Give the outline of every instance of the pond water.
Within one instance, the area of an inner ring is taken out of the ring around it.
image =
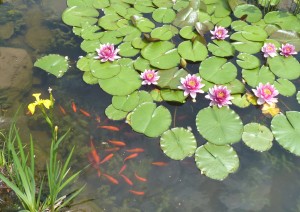
[[[240,159],[240,166],[238,171],[221,182],[210,179],[202,175],[195,165],[194,158],[177,161],[171,160],[164,155],[159,146],[159,139],[148,138],[143,135],[133,132],[125,122],[108,120],[104,113],[105,109],[111,102],[111,97],[96,86],[86,85],[82,79],[82,73],[74,67],[79,55],[84,54],[78,47],[80,40],[72,35],[71,29],[63,24],[59,18],[66,6],[64,1],[58,0],[25,1],[17,0],[0,4],[0,58],[8,58],[8,55],[21,55],[22,63],[13,66],[15,57],[10,57],[11,61],[2,62],[0,70],[6,65],[6,72],[12,72],[17,65],[22,70],[27,73],[21,77],[16,74],[7,77],[12,82],[0,90],[1,119],[0,125],[3,129],[21,104],[26,105],[34,100],[31,94],[41,92],[44,98],[48,97],[48,87],[53,88],[53,95],[56,100],[54,112],[55,121],[61,132],[71,128],[70,136],[63,144],[61,154],[66,156],[75,144],[75,152],[72,162],[72,170],[83,170],[79,178],[72,186],[71,190],[85,184],[85,189],[72,204],[71,211],[171,211],[296,211],[300,211],[300,183],[299,179],[300,169],[300,159],[284,150],[275,141],[270,152],[259,153],[252,151],[241,142],[234,145]],[[28,136],[29,130],[35,139],[36,155],[40,172],[44,172],[45,168],[46,153],[50,143],[47,125],[43,123],[40,117],[26,115],[26,108],[20,116],[19,127],[24,137]],[[57,79],[36,68],[31,68],[26,52],[34,63],[37,58],[50,53],[57,53],[69,56],[72,62],[70,70],[63,78]],[[101,159],[109,154],[107,148],[113,147],[108,140],[118,140],[126,142],[126,146],[117,151],[113,152],[114,157],[101,166],[102,175],[99,177],[96,169],[91,166],[85,168],[89,163],[90,141],[91,137]],[[172,126],[190,126],[195,129],[195,121],[186,116],[187,112],[195,117],[198,110],[196,105],[191,104],[173,108],[169,109],[177,122],[173,121]],[[124,163],[124,159],[131,154],[125,150],[142,147],[144,151],[137,157],[126,161],[127,168],[122,173],[132,180],[133,185],[129,185],[118,173]],[[239,114],[245,114],[241,117],[245,123],[255,117],[269,124],[270,120],[262,116],[260,110],[251,110],[241,112],[235,108]],[[288,107],[292,110],[296,110],[300,107],[296,101],[290,102],[283,99],[286,104],[280,107]],[[119,184],[115,184],[103,177],[103,173],[117,178]],[[0,211],[14,211],[10,207],[0,202]],[[116,126],[119,131],[102,128],[98,126]],[[145,195],[133,195],[129,190],[142,191]],[[135,178],[135,174],[148,179],[145,183]],[[165,162],[166,166],[154,166],[151,162]],[[72,110],[72,102],[76,104],[77,112]],[[86,111],[91,115],[84,115],[79,109]],[[33,83],[24,83],[25,79]],[[18,49],[27,51],[20,53]],[[205,142],[197,138],[201,144]],[[60,109],[64,108],[65,114]]]

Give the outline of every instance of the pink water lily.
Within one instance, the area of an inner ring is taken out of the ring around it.
[[[261,50],[264,54],[264,57],[273,57],[277,56],[277,49],[273,43],[265,43],[263,47],[262,46]]]
[[[188,74],[185,78],[181,78],[181,85],[177,87],[180,89],[183,89],[184,91],[184,96],[186,96],[190,95],[193,99],[194,102],[197,94],[198,93],[204,93],[204,91],[200,89],[205,86],[205,85],[201,83],[202,79],[199,77],[195,75],[192,75]]]
[[[272,103],[276,103],[278,101],[277,98],[273,98],[279,94],[279,93],[274,86],[275,85],[270,85],[269,83],[265,84],[259,83],[259,85],[255,88],[257,89],[252,89],[252,90],[256,97],[258,97],[257,102],[258,105],[263,105],[261,104],[268,103],[270,106]]]
[[[285,44],[282,44],[282,47],[278,49],[281,51],[280,54],[286,57],[297,54],[297,52],[295,50],[295,46],[291,44],[287,44],[289,43]]]
[[[152,84],[156,85],[158,80],[161,77],[157,75],[159,74],[154,70],[146,70],[140,74],[141,79],[143,79],[142,84],[142,85],[146,85],[146,84],[150,85]]]
[[[223,106],[227,106],[230,104],[232,104],[231,101],[233,98],[230,93],[232,92],[225,86],[220,86],[214,85],[214,87],[209,89],[209,91],[207,95],[204,97],[211,100],[210,105],[211,106],[217,105],[220,109]]]
[[[117,59],[122,58],[116,54],[121,50],[117,48],[115,49],[113,44],[106,43],[108,44],[101,44],[99,49],[96,49],[98,56],[94,57],[95,59],[99,59],[102,61],[100,62],[105,62],[109,60],[109,61],[113,61]]]
[[[210,31],[213,36],[210,38],[213,39],[223,40],[227,37],[229,37],[228,32],[224,27],[220,26],[215,26],[215,29]]]

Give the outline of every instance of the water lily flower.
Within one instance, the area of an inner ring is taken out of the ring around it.
[[[115,49],[113,44],[106,43],[108,44],[101,44],[99,49],[96,49],[96,51],[98,54],[98,56],[95,56],[94,59],[99,59],[102,61],[100,62],[105,62],[109,60],[109,61],[113,61],[117,59],[122,58],[116,54],[121,50],[117,48]]]
[[[150,85],[152,84],[156,85],[157,84],[157,80],[161,77],[157,75],[159,74],[154,70],[146,70],[140,74],[141,79],[143,79],[142,84],[142,85],[146,85],[146,84]]]
[[[285,56],[286,57],[290,56],[291,55],[297,54],[297,52],[295,50],[295,46],[291,44],[287,44],[289,43],[285,44],[282,44],[282,47],[278,49],[281,51],[280,54],[281,55]]]
[[[230,93],[232,92],[225,86],[220,86],[214,85],[214,87],[209,89],[209,91],[207,95],[204,97],[211,100],[210,105],[211,106],[217,105],[220,109],[223,106],[227,106],[230,104],[232,104],[231,101],[233,98]]]
[[[227,37],[229,37],[228,32],[224,27],[220,26],[215,26],[215,29],[210,31],[213,36],[212,35],[211,39],[223,40]]]
[[[34,96],[36,100],[35,102],[29,104],[28,107],[28,108],[32,115],[33,115],[35,111],[35,107],[39,105],[43,105],[44,107],[48,109],[52,106],[53,102],[49,99],[40,99],[40,97],[41,93],[36,93],[31,95]]]
[[[262,104],[266,103],[270,105],[277,102],[277,98],[273,98],[279,94],[279,93],[274,86],[275,85],[270,85],[269,83],[265,84],[259,83],[259,85],[255,88],[257,89],[252,89],[252,90],[256,97],[258,97],[257,102],[258,105],[262,105]]]
[[[263,47],[262,46],[261,50],[264,54],[264,58],[265,56],[266,58],[270,56],[270,57],[274,57],[277,56],[277,49],[273,43],[265,43]]]
[[[202,82],[201,84],[202,79],[194,74],[192,75],[188,74],[185,78],[181,78],[181,84],[183,85],[178,86],[179,89],[183,89],[184,91],[184,96],[186,96],[190,95],[193,99],[194,103],[197,93],[204,93],[204,92],[201,88],[205,86]]]

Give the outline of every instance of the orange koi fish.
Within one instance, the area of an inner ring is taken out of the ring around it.
[[[136,171],[134,174],[137,180],[141,181],[142,182],[147,182],[147,179],[139,176],[136,174]]]
[[[133,182],[126,176],[122,174],[120,176],[123,178],[126,183],[132,186],[133,184]]]
[[[60,105],[59,104],[59,108],[62,114],[65,115],[66,115],[66,112],[64,108]]]
[[[90,138],[90,142],[91,150],[90,154],[92,158],[92,160],[96,163],[94,164],[98,165],[100,164],[100,160],[101,160],[99,155],[98,154],[94,145],[93,140],[94,139]]]
[[[139,153],[144,152],[144,149],[142,148],[132,148],[134,149],[129,149],[125,150],[126,152],[135,153]]]
[[[141,196],[145,194],[146,193],[142,191],[130,190],[129,191],[129,192],[135,195]]]
[[[116,146],[126,146],[126,143],[122,141],[114,140],[108,140],[108,142]]]
[[[114,147],[112,148],[108,148],[103,151],[107,152],[112,152],[120,150],[120,147]]]
[[[156,161],[158,162],[153,162],[150,164],[157,166],[166,166],[169,164],[165,162]]]
[[[101,122],[101,119],[99,115],[97,115],[95,119],[96,122],[99,123]]]
[[[108,130],[115,131],[119,131],[120,129],[118,127],[109,125],[106,125],[102,126],[98,126],[97,128],[107,129]]]
[[[77,112],[77,108],[74,102],[72,100],[71,106],[72,104],[72,110],[76,113]]]
[[[119,184],[118,180],[111,176],[107,174],[103,174],[105,173],[101,174],[108,179],[111,183],[115,184]]]
[[[134,153],[130,155],[125,158],[123,162],[125,162],[125,161],[136,157],[140,154],[136,153]]]
[[[111,153],[105,157],[99,164],[102,164],[111,159],[114,155],[115,154]]]
[[[125,163],[121,168],[119,172],[119,175],[125,170],[127,166],[126,165]]]
[[[84,116],[89,117],[91,116],[90,113],[82,109],[79,109],[79,110]]]

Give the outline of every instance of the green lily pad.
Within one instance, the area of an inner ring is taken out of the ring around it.
[[[182,69],[178,70],[178,68],[176,67],[168,70],[166,70],[158,71],[158,76],[159,74],[160,78],[157,85],[162,88],[178,89],[178,86],[181,84],[180,81],[181,78],[186,76],[188,73],[186,70]]]
[[[195,40],[194,42],[190,41],[185,41],[179,44],[178,47],[178,52],[181,56],[183,58],[187,60],[194,61],[192,62],[202,61],[207,57],[208,53],[206,46],[205,46],[201,43],[199,41]]]
[[[58,78],[62,77],[66,72],[67,71],[69,66],[68,63],[68,58],[60,55],[54,54],[50,54],[48,55],[38,59],[34,64],[34,66],[40,68],[49,73],[57,77]]]
[[[91,73],[90,71],[86,71],[85,73],[84,71],[83,77],[83,81],[86,83],[91,85],[98,84],[98,78],[94,77]]]
[[[115,109],[125,111],[125,112],[129,112],[136,108],[138,106],[139,102],[139,91],[138,93],[137,91],[125,96],[113,96],[112,101],[112,105]]]
[[[296,97],[297,100],[300,105],[300,91],[298,91]]]
[[[232,21],[231,17],[230,16],[222,17],[216,17],[214,13],[211,18],[211,22],[215,25],[226,27],[229,27]]]
[[[170,40],[173,36],[173,32],[171,31],[169,27],[161,26],[163,27],[158,27],[154,29],[151,33],[151,37],[154,38],[164,41]]]
[[[155,28],[155,24],[148,19],[146,18],[135,15],[130,19],[132,19],[135,26],[142,32],[150,32]]]
[[[237,154],[231,146],[227,145],[221,145],[223,146],[216,145],[209,143],[207,143],[199,147],[198,147],[195,153],[195,158],[196,166],[200,169],[202,174],[212,179],[219,180],[224,180],[230,173],[234,173],[239,167],[239,159]]]
[[[272,146],[273,136],[272,132],[265,126],[258,123],[250,123],[244,126],[244,131],[242,135],[242,139],[247,146],[256,151],[260,151],[261,152],[269,150]]]
[[[300,65],[298,61],[293,57],[288,57],[278,56],[271,58],[269,57],[267,61],[269,65],[271,71],[277,76],[281,78],[287,79],[291,80],[296,79],[300,76]]]
[[[294,111],[286,111],[286,116],[283,114],[279,114],[274,117],[271,122],[271,129],[274,136],[278,143],[284,148],[294,154],[298,156],[300,156],[300,112]]]
[[[265,30],[258,26],[248,25],[249,26],[245,26],[241,32],[243,37],[248,40],[253,41],[260,41],[262,42],[266,40],[268,36],[267,32]]]
[[[161,91],[158,89],[155,89],[151,90],[150,94],[153,100],[157,102],[162,102],[163,100],[161,96]]]
[[[242,31],[244,27],[248,25],[245,21],[239,20],[235,20],[237,21],[233,21],[231,24],[231,28],[235,31]]]
[[[140,71],[143,72],[147,69],[155,69],[154,67],[150,65],[150,61],[143,58],[143,57],[139,57],[135,60],[134,65],[135,69]]]
[[[213,40],[213,43],[209,43],[208,45],[208,49],[213,55],[221,57],[226,57],[233,56],[235,51],[235,48],[228,42],[224,40]]]
[[[240,141],[242,135],[243,129],[243,125],[241,120],[239,116],[232,110],[227,107],[218,108],[213,106],[212,108],[208,107],[203,109],[199,111],[196,117],[196,122],[197,128],[200,134],[208,141],[217,145],[221,145],[235,143]]]
[[[254,54],[260,52],[263,45],[263,43],[261,42],[256,42],[250,41],[246,39],[242,36],[242,32],[235,32],[237,33],[233,33],[230,37],[230,39],[236,41],[231,44],[235,47],[235,48],[237,51],[246,53],[250,54]]]
[[[132,57],[136,55],[140,52],[140,50],[135,48],[131,45],[131,42],[123,42],[123,43],[118,46],[118,47],[120,50],[118,54],[121,56],[126,57]]]
[[[116,109],[112,104],[108,106],[105,110],[105,114],[109,119],[114,120],[120,120],[125,119],[128,113],[129,112],[127,112],[120,110]]]
[[[300,51],[300,37],[299,33],[293,31],[281,30],[276,30],[270,35],[270,39],[273,39],[281,43],[288,43],[294,45],[296,51]]]
[[[127,25],[127,26],[120,27],[118,30],[123,37],[124,35],[124,37],[123,41],[125,42],[129,42],[130,40],[130,42],[136,38],[140,38],[141,34],[140,30],[139,30],[133,26],[131,26]]]
[[[103,35],[100,39],[100,41],[103,45],[104,44],[108,43],[115,44],[115,45],[121,43],[123,39],[122,36],[122,34],[118,31],[105,31],[104,33],[103,31]]]
[[[161,7],[157,9],[152,13],[152,17],[156,22],[163,23],[170,23],[175,19],[176,15],[174,11],[174,10],[168,8],[162,7]]]
[[[290,81],[286,79],[278,78],[280,79],[277,79],[274,83],[275,88],[276,88],[281,95],[286,96],[291,96],[295,94],[296,92],[296,88],[294,84]]]
[[[81,49],[86,52],[89,53],[95,53],[96,51],[96,47],[97,49],[100,45],[101,43],[102,45],[101,40],[100,42],[97,38],[97,40],[83,40],[83,41],[80,45]]]
[[[153,4],[157,6],[159,8],[163,8],[163,7],[167,8],[171,8],[173,5],[173,3],[171,1],[167,0],[153,0]]]
[[[151,65],[160,69],[169,69],[178,66],[178,65],[180,62],[180,57],[178,53],[177,49],[173,49],[171,50],[166,52],[162,55],[161,56],[154,59],[150,60],[150,63]]]
[[[134,38],[131,42],[132,46],[137,49],[141,49],[145,47],[148,43],[147,41],[139,37]]]
[[[186,26],[182,28],[179,33],[182,38],[188,39],[192,39],[192,38],[197,36],[198,35],[195,31],[194,33],[194,27],[192,26]]]
[[[197,147],[197,143],[195,138],[192,132],[186,129],[182,128],[173,128],[169,130],[164,132],[161,136],[160,140],[160,144],[161,148],[166,155],[172,159],[177,160],[182,160],[187,157],[191,157],[194,154]]]
[[[109,62],[100,62],[100,60],[96,60],[96,59],[90,63],[90,69],[93,76],[99,79],[105,79],[113,77],[117,75],[121,70],[121,68],[118,62],[117,61]]]
[[[162,89],[161,91],[160,89],[160,94],[162,98],[164,101],[175,102],[184,103],[186,98],[187,97],[182,94],[185,93],[181,90]]]
[[[122,18],[119,15],[115,14],[109,14],[104,16],[103,16],[99,19],[98,24],[101,27],[106,30],[112,30],[110,31],[116,30],[120,27],[117,24],[117,22]]]
[[[67,0],[67,5],[68,7],[77,6],[84,6],[88,7],[93,4],[93,1],[95,0]]]
[[[133,130],[137,132],[142,133],[149,137],[158,137],[170,127],[172,119],[171,115],[167,108],[163,106],[159,106],[157,107],[155,103],[153,103],[147,102],[149,103],[144,103],[140,105],[132,112],[131,117],[131,126]]]
[[[97,17],[99,16],[99,12],[94,8],[92,7],[78,6],[74,6],[68,8],[63,12],[62,17],[63,22],[68,25],[73,26],[81,27],[82,22],[83,23],[87,23],[91,25],[95,24],[98,20]]]
[[[236,60],[237,63],[241,68],[246,69],[251,69],[258,68],[260,65],[260,60],[256,57],[252,55],[245,53],[241,53],[236,57],[241,60]]]
[[[97,9],[102,9],[110,6],[110,4],[109,0],[93,0],[93,6]],[[77,0],[73,0],[75,1]]]
[[[216,84],[224,84],[232,81],[236,78],[237,74],[237,70],[236,67],[230,62],[226,62],[228,61],[224,58],[214,57],[210,57],[206,59],[200,64],[199,71],[201,77],[206,80],[212,82]]]
[[[95,25],[92,25],[86,24],[84,25],[83,25],[81,30],[80,35],[84,40],[95,40],[101,38],[103,35],[104,34],[100,32],[96,32],[100,30],[100,27],[99,27]]]
[[[150,93],[145,91],[138,91],[139,95],[139,101],[138,105],[139,105],[146,102],[153,102],[153,99]]]
[[[232,95],[233,99],[231,100],[232,104],[236,105],[237,107],[244,108],[248,107],[250,104],[251,103],[247,100],[247,96],[246,95],[238,94],[234,94]]]
[[[234,80],[230,82],[225,84],[226,87],[227,85],[227,87],[231,92],[231,94],[240,94],[245,92],[245,86],[240,80],[236,79],[234,79]],[[205,85],[206,87],[206,84]]]
[[[154,11],[155,9],[153,3],[152,5],[152,1],[148,0],[136,0],[134,4],[134,8],[139,11],[143,13],[150,13]]]
[[[268,24],[275,24],[280,26],[282,28],[280,29],[286,30],[295,31],[299,33],[300,31],[300,23],[298,18],[292,14],[287,12],[281,11],[274,11],[267,13],[264,18],[265,22]]]
[[[235,7],[234,12],[234,16],[238,18],[240,18],[245,15],[247,15],[246,17],[246,21],[252,23],[258,22],[262,17],[262,13],[260,9],[253,5],[249,4],[243,4]]]
[[[274,84],[273,83],[275,79],[275,75],[271,72],[267,66],[262,66],[261,68],[257,68],[249,70],[243,69],[242,71],[242,75],[247,84],[251,86],[251,87],[255,87],[259,85],[259,83],[261,83],[265,84],[268,82],[272,84]]]

